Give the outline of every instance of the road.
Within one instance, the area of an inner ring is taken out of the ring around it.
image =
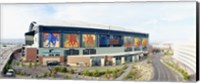
[[[152,64],[154,69],[154,73],[153,77],[151,81],[163,81],[167,82],[165,81],[172,82],[178,82],[176,81],[180,82],[183,81],[182,77],[177,73],[166,66],[160,61],[160,57],[162,56],[159,55],[156,55],[152,56]]]

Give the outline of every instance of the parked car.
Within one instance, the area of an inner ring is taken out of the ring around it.
[[[56,66],[61,64],[57,61],[48,61],[47,64],[47,66]]]
[[[15,73],[13,69],[8,69],[8,71],[6,73],[6,77],[15,77]]]

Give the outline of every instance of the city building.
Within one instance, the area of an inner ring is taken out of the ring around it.
[[[95,25],[83,23],[84,25],[68,23],[46,23],[39,24],[35,22],[31,22],[29,29],[29,30],[30,31],[25,33],[25,43],[26,43],[24,52],[26,61],[39,61],[40,63],[45,65],[48,61],[57,61],[61,63],[61,64],[65,64],[73,66],[83,65],[86,66],[99,66],[118,65],[122,64],[136,61],[143,57],[148,55],[148,34],[129,30],[121,30],[113,29],[116,27],[112,26],[100,26],[99,24],[97,28],[96,25]]]
[[[174,51],[174,55],[172,57],[177,64],[182,68],[187,71],[187,73],[191,76],[190,78],[194,80],[196,79],[196,56],[199,56],[197,55],[196,54],[196,42],[188,42],[190,43],[186,42],[187,43],[183,42],[185,43],[177,43],[172,45],[173,51]]]

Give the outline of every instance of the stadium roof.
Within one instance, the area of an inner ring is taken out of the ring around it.
[[[131,32],[133,32],[146,33],[144,32],[134,30],[131,28],[127,28],[119,26],[111,25],[107,24],[103,24],[91,22],[77,21],[37,21],[36,25],[52,26],[68,26],[81,27],[85,28],[83,27],[87,28],[86,27],[97,29],[113,30],[122,31]]]

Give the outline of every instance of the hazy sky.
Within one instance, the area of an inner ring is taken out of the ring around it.
[[[102,3],[68,4],[28,4],[6,5],[1,5],[1,32],[2,38],[24,38],[24,33],[28,31],[29,26],[31,21],[38,21],[62,20],[62,21],[73,20],[91,22],[120,26],[128,28],[132,28],[136,30],[149,33],[149,38],[150,42],[176,41],[178,40],[191,41],[191,40],[195,41],[196,29],[196,15],[195,2],[164,2],[160,3],[157,2],[153,3]]]

